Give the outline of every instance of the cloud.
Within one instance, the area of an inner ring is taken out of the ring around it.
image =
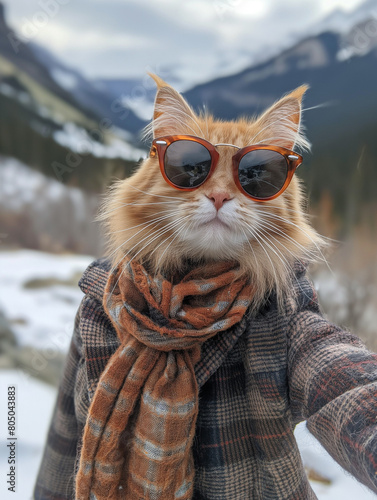
[[[285,0],[284,4],[277,0],[194,0],[178,3],[174,0],[160,0],[156,2],[149,0],[11,0],[7,4],[12,24],[18,31],[22,31],[27,23],[31,23],[48,2],[58,4],[57,12],[49,18],[47,23],[38,29],[35,40],[52,50],[67,63],[92,76],[135,76],[145,74],[146,69],[154,69],[161,74],[173,67],[187,75],[188,80],[203,81],[214,72],[225,74],[288,45],[304,33],[308,26],[323,15],[330,1],[332,6],[341,4],[340,0]]]

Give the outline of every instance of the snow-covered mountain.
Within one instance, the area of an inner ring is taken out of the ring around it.
[[[62,63],[57,57],[44,47],[34,43],[29,43],[30,48],[37,61],[46,68],[53,81],[61,88],[72,96],[78,106],[90,111],[98,120],[105,119],[110,120],[114,126],[132,133],[143,126],[143,122],[135,115],[133,111],[122,102],[120,93],[116,94],[109,93],[107,87],[102,87],[87,79],[78,71]]]
[[[99,150],[98,146],[110,144],[117,140],[118,157],[133,161],[141,156],[134,153],[132,146],[134,132],[140,129],[145,124],[118,99],[95,85],[84,77],[77,71],[60,62],[49,50],[32,42],[26,43],[9,27],[6,21],[4,5],[0,2],[0,90],[2,105],[13,109],[10,114],[24,121],[22,126],[28,125],[46,137],[67,137],[67,130],[62,124],[72,124],[70,130],[81,128],[82,134],[88,133],[91,137],[92,149]],[[17,147],[12,151],[4,151],[0,140],[0,153],[17,154]],[[120,148],[120,142],[124,142],[124,147]],[[13,136],[19,136],[14,130]],[[60,134],[54,134],[60,130]]]
[[[227,120],[233,120],[240,116],[253,116],[261,112],[284,94],[305,83],[311,86],[305,97],[304,108],[304,121],[308,137],[313,146],[313,157],[305,154],[305,163],[314,167],[300,169],[299,175],[303,176],[309,186],[313,203],[318,202],[326,189],[336,210],[343,217],[352,212],[361,214],[362,210],[368,203],[375,203],[377,196],[377,146],[375,138],[377,133],[377,44],[373,37],[359,50],[351,33],[326,32],[308,37],[290,48],[260,64],[251,66],[240,72],[227,77],[219,78],[193,88],[184,95],[195,108],[205,107],[217,117]],[[353,28],[365,33],[367,25],[365,21]]]
[[[281,40],[279,46],[268,44],[259,53],[255,53],[246,48],[241,50],[224,49],[212,54],[203,74],[198,74],[194,72],[181,61],[166,67],[161,67],[159,75],[179,91],[190,95],[190,89],[206,85],[206,83],[233,75],[242,74],[243,70],[252,67],[259,68],[272,59],[281,61],[280,55],[284,58],[286,53],[301,53],[301,65],[313,65],[324,64],[325,52],[321,47],[321,43],[316,41],[308,41],[309,37],[315,38],[326,32],[330,32],[340,36],[338,49],[340,59],[349,57],[350,51],[349,46],[355,39],[355,30],[360,29],[359,24],[372,20],[377,24],[377,4],[375,0],[367,0],[353,9],[337,8],[320,20],[301,31],[298,27],[295,32],[294,39]],[[140,78],[110,79],[101,78],[93,81],[97,87],[114,96],[122,96],[122,102],[143,120],[150,120],[152,115],[155,88],[146,75],[140,75]],[[279,75],[281,70],[277,68],[275,73]]]
[[[351,10],[346,10],[343,8],[336,8],[329,14],[319,22],[312,25],[307,32],[309,34],[317,34],[326,31],[333,31],[337,33],[342,33],[344,34],[350,31],[355,25],[368,19],[375,19],[377,23],[377,4],[375,0],[367,0]]]

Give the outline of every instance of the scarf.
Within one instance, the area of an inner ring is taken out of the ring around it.
[[[198,411],[198,390],[194,368],[200,357],[201,344],[218,333],[223,332],[241,320],[252,300],[252,286],[232,263],[216,263],[197,268],[186,275],[177,283],[160,275],[150,275],[140,263],[131,261],[110,273],[104,296],[104,308],[115,328],[121,344],[109,361],[101,376],[90,406],[84,432],[76,483],[76,500],[137,500],[188,500],[193,497],[194,467],[192,448]]]

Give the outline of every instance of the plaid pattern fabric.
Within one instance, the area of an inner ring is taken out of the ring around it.
[[[245,317],[243,322],[203,343],[201,361],[194,367],[199,388],[199,410],[193,447],[195,468],[194,500],[304,500],[316,498],[308,483],[295,445],[293,430],[297,422],[307,420],[307,426],[339,464],[377,494],[377,356],[367,350],[358,338],[330,323],[321,316],[315,292],[305,276],[305,267],[297,263],[295,283],[296,298],[287,300],[285,314],[278,313],[275,298],[271,297],[255,317]],[[100,260],[91,265],[82,278],[80,285],[86,296],[80,309],[80,323],[76,328],[50,431],[35,490],[35,500],[68,500],[74,497],[72,477],[75,473],[74,448],[80,454],[81,424],[87,399],[91,400],[100,376],[108,361],[119,345],[116,334],[101,304],[109,269],[108,261]],[[86,380],[87,391],[85,396],[81,380]]]
[[[193,367],[200,358],[200,345],[206,340],[240,322],[252,301],[252,287],[231,264],[214,264],[193,270],[175,285],[161,276],[150,276],[142,265],[133,260],[110,275],[104,295],[104,308],[116,329],[120,345],[107,364],[100,378],[89,412],[84,434],[76,483],[76,498],[80,500],[101,499],[141,499],[162,500],[175,499],[190,500],[193,494],[194,474],[192,447],[198,410],[198,388]]]

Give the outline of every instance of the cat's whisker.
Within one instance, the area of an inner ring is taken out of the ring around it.
[[[288,208],[288,207],[271,204],[269,204],[266,202],[255,202],[251,200],[250,201],[252,204],[252,209],[256,211],[260,209],[261,208],[271,208],[284,212],[288,212],[294,214],[302,215],[302,211]],[[240,206],[237,212],[248,215],[250,214],[250,207],[251,206],[247,207]]]
[[[269,239],[267,235],[262,231],[257,230],[259,229],[254,228],[261,238],[272,252],[276,255],[277,258],[281,263],[284,269],[286,276],[294,277],[297,281],[294,271],[292,267],[286,258],[273,242]]]
[[[127,263],[125,267],[125,268],[129,266],[134,259],[152,243],[157,239],[164,235],[165,233],[170,231],[175,227],[180,225],[182,221],[180,218],[179,220],[175,221],[168,225],[166,227],[159,231],[157,231],[151,235],[148,235],[149,239],[145,244]],[[130,251],[129,251],[123,258],[122,260],[129,255]],[[143,242],[146,238],[143,238],[139,243]],[[136,244],[131,250],[137,246],[139,244]]]
[[[147,226],[142,228],[125,241],[123,242],[109,254],[109,257],[111,257],[119,250],[123,247],[130,241],[143,231],[144,231],[149,228],[147,227],[154,226],[159,222],[152,221],[150,222],[149,222]],[[148,231],[153,231],[153,228]],[[155,231],[157,231],[163,228],[160,228]],[[144,241],[145,237],[143,240],[140,241]],[[148,236],[147,234],[146,238]],[[114,268],[115,269],[116,265]]]
[[[158,237],[160,234],[164,234],[164,232],[168,231],[173,227],[178,224],[188,216],[183,216],[185,217],[180,217],[176,220],[172,221],[161,228],[159,228],[146,235],[144,238],[139,241],[130,249],[131,251],[137,246],[148,238],[153,236],[157,234]]]
[[[287,259],[278,247],[272,242],[270,238],[272,238],[286,251],[292,256],[293,260],[296,260],[296,255],[295,255],[280,241],[268,232],[259,224],[257,224],[259,233],[272,245],[287,265],[290,269],[292,272],[292,268],[290,265],[288,260]]]
[[[301,231],[311,240],[313,244],[316,244],[308,233],[305,231],[298,225],[289,220],[284,217],[274,213],[260,210],[257,208],[255,208],[255,212],[264,217],[267,217],[276,220],[278,220],[285,223],[293,226]]]
[[[285,223],[294,227],[303,233],[313,244],[321,254],[324,259],[324,257],[318,245],[313,239],[310,234],[307,233],[303,228],[291,221],[279,215],[269,212],[261,211],[257,209],[255,211],[260,215],[271,219],[280,221]]]
[[[190,217],[187,215],[176,220],[172,222],[166,226],[149,234],[130,248],[126,254],[122,256],[122,258],[114,265],[110,271],[111,274],[120,264],[132,251],[135,248],[146,239],[151,238],[147,242],[130,260],[127,264],[122,270],[110,294],[110,297],[115,289],[122,275],[126,268],[145,248],[162,235],[169,231],[173,227],[180,224],[184,218]]]
[[[286,258],[283,254],[280,249],[278,249],[276,245],[270,240],[265,231],[261,230],[262,236],[270,242],[274,247],[278,253],[281,257],[280,259],[283,265],[284,265],[282,258],[289,268],[285,267],[287,273],[288,269],[289,271],[290,276],[294,278],[298,286],[303,294],[304,294],[310,301],[312,297],[308,296],[303,288],[302,288],[300,283],[292,267]],[[288,252],[293,258],[295,260],[296,260],[296,256],[279,241],[273,235],[269,234],[270,238],[271,237],[284,248],[284,250]]]
[[[153,254],[155,250],[160,247],[163,243],[167,243],[166,242],[171,236],[175,235],[171,242],[169,243],[160,256],[156,264],[156,268],[158,269],[161,261],[166,252],[171,245],[179,235],[180,231],[182,231],[182,227],[177,230],[179,231],[175,231],[169,236],[161,243],[160,243],[152,253],[151,255]]]
[[[189,231],[190,230],[191,230],[194,224],[194,221],[189,221],[189,223],[187,225],[185,233],[183,235],[184,239]]]
[[[317,248],[319,252],[321,250],[320,249],[318,245],[313,239],[310,234],[307,233],[303,228],[291,221],[281,216],[274,213],[262,211],[256,208],[255,212],[259,214],[260,216],[274,220],[280,221],[294,227],[300,231],[307,236],[307,237]]]
[[[280,210],[284,212],[288,212],[302,216],[303,211],[293,209],[283,206],[279,206],[279,205],[266,202],[257,202],[257,207],[266,207],[276,209],[280,211]]]
[[[292,268],[286,258],[277,247],[269,238],[266,233],[261,227],[258,227],[257,232],[265,242],[268,247],[276,256],[281,262],[287,273],[290,274],[293,272]]]
[[[148,212],[150,211],[139,210],[139,214],[143,213],[143,217],[148,218],[149,222],[150,221],[155,219],[151,219],[151,217],[160,216],[162,217],[168,214],[172,216],[178,215],[182,214],[180,210],[176,208],[171,208],[169,209],[161,210],[157,212],[149,213]]]
[[[180,197],[176,197],[170,196],[160,195],[153,193],[147,192],[140,189],[135,186],[133,186],[129,184],[128,187],[130,187],[144,194],[157,197],[166,198],[176,200],[183,202],[185,201],[185,199]]]
[[[268,215],[271,217],[280,217],[285,222],[288,224],[293,225],[299,229],[303,231],[303,229],[299,226],[295,225],[292,221],[290,221],[279,215],[271,212],[257,211],[260,210],[256,208],[256,210],[259,214],[264,215]],[[337,240],[321,235],[321,240],[326,240],[332,243],[340,243]],[[311,237],[306,233],[305,232],[306,236]],[[273,204],[271,207],[276,208]],[[302,213],[298,212],[296,213],[300,214]],[[316,244],[313,242],[312,240],[313,244]]]
[[[176,205],[176,202],[174,201],[168,201],[164,200],[166,201],[157,202],[139,203],[131,203],[128,205],[137,206],[141,206],[158,205],[162,205],[171,204]]]
[[[246,224],[248,231],[251,235],[256,241],[262,249],[266,255],[271,265],[271,268],[274,274],[276,284],[277,283],[279,282],[274,265],[269,254],[265,248],[262,242],[259,238],[257,233],[254,228],[253,228],[247,224]]]
[[[109,254],[109,257],[111,257],[116,253],[123,247],[131,240],[143,231],[145,231],[149,227],[155,224],[156,223],[151,223],[147,226],[142,228],[134,234],[129,238],[123,242]],[[115,265],[114,268],[117,267],[117,265]],[[112,233],[113,234],[117,232]]]
[[[259,221],[263,223],[263,227],[266,226],[273,231],[278,233],[279,234],[284,238],[290,241],[301,250],[303,254],[307,256],[311,256],[312,261],[313,260],[323,260],[322,258],[318,256],[318,254],[305,247],[293,238],[282,231],[277,225],[267,221],[263,219],[263,216]]]
[[[175,201],[161,201],[161,202],[139,203],[131,202],[133,203],[125,203],[106,211],[107,212],[100,212],[96,219],[97,220],[99,221],[106,220],[111,213],[116,212],[116,211],[128,206],[137,206],[156,205],[160,204],[165,205],[169,204],[173,205],[177,205]]]
[[[256,257],[255,252],[245,231],[243,227],[242,226],[242,231],[251,250],[256,264],[256,266],[258,266],[258,262]]]
[[[181,213],[181,210],[175,206],[175,208],[168,208],[161,210],[157,212],[154,212],[150,214],[147,213],[145,216],[148,217],[155,216],[153,215],[160,214],[166,214],[166,213],[178,215]],[[141,210],[140,211],[141,213]]]
[[[182,226],[173,232],[172,235],[168,236],[156,249],[161,245],[167,241],[170,237],[174,235],[174,237],[164,250],[162,254],[160,256],[156,265],[158,269],[160,262],[168,249],[180,234],[183,230],[187,230],[183,224]],[[154,251],[151,253],[154,253],[155,249]],[[190,225],[189,223],[188,227]]]
[[[303,233],[311,242],[314,246],[318,252],[320,256],[322,261],[324,262],[326,266],[333,276],[335,276],[335,275],[321,249],[317,242],[313,240],[312,236],[306,232],[303,228],[289,220],[283,217],[273,214],[264,212],[260,212],[260,215],[275,220],[281,221],[285,223],[294,227]],[[322,238],[322,240],[327,238],[320,237]]]
[[[179,215],[178,214],[175,210],[164,215],[151,220],[146,221],[137,225],[120,230],[114,231],[107,234],[111,235],[120,233],[135,229],[141,226],[146,225],[147,227],[154,224],[155,223],[160,222],[169,218],[175,215]],[[162,213],[164,212],[159,212]]]

